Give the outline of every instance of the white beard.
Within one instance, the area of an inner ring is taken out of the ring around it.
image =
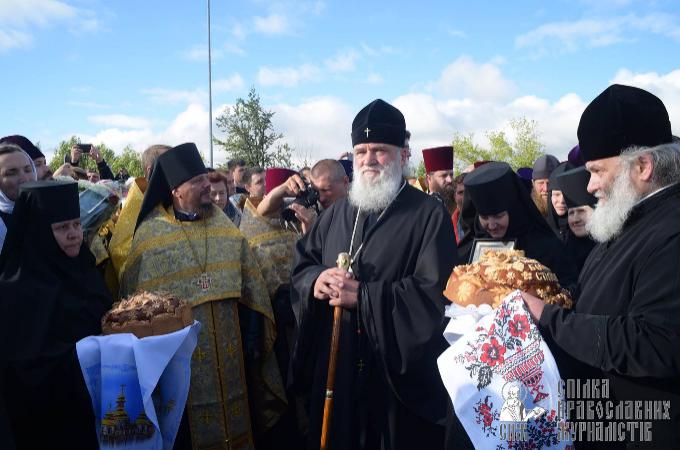
[[[633,208],[642,196],[636,192],[630,178],[630,174],[628,168],[624,166],[621,171],[616,177],[610,191],[605,194],[601,191],[596,191],[595,196],[599,199],[606,198],[606,203],[599,200],[590,218],[586,224],[586,229],[595,241],[602,243],[607,242],[619,235],[625,222],[629,216]]]
[[[354,170],[355,176],[350,189],[349,196],[349,200],[352,205],[366,212],[371,213],[379,212],[385,209],[396,196],[400,188],[403,181],[402,174],[402,168],[399,159],[395,159],[386,166],[372,166],[369,168],[380,170],[380,174],[376,178],[369,180],[365,176],[356,166],[356,159]]]

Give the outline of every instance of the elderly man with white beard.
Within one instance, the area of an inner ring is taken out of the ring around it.
[[[573,310],[568,311],[525,294],[525,301],[554,353],[563,379],[574,379],[572,386],[583,387],[594,382],[609,389],[596,391],[600,394],[594,401],[611,402],[611,414],[597,415],[587,419],[614,427],[614,439],[628,441],[615,443],[620,447],[643,444],[660,448],[680,448],[680,279],[680,145],[672,142],[669,116],[661,100],[645,90],[614,84],[600,94],[584,111],[578,129],[579,144],[591,176],[587,189],[599,199],[587,227],[598,244],[587,259],[579,279],[576,304]],[[568,401],[584,401],[584,392],[566,391]],[[615,414],[617,404],[627,405],[626,414]],[[588,442],[585,447],[599,447],[603,442]],[[567,420],[580,420],[572,414]],[[593,398],[593,390],[585,396]],[[584,434],[578,439],[589,438]]]
[[[330,449],[442,449],[444,445],[444,423],[448,400],[437,370],[436,358],[447,347],[442,337],[444,300],[442,293],[456,260],[455,240],[450,217],[440,202],[408,185],[402,177],[402,169],[407,160],[404,117],[399,110],[381,100],[375,100],[360,111],[352,123],[352,141],[354,152],[354,178],[348,198],[339,200],[322,213],[306,236],[298,242],[292,275],[293,287],[292,300],[298,326],[298,337],[294,351],[293,374],[295,387],[310,396],[310,426],[307,449],[319,449],[334,306],[342,307],[341,331],[333,397],[334,402],[330,432]],[[342,251],[351,254],[351,271],[336,268],[336,260]]]

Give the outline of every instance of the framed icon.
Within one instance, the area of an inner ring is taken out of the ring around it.
[[[514,250],[516,244],[516,240],[508,240],[485,238],[478,239],[475,239],[473,245],[470,257],[469,263],[473,263],[478,261],[485,250],[499,251]]]

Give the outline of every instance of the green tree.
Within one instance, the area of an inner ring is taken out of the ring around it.
[[[127,169],[129,174],[134,177],[139,177],[144,176],[144,171],[142,166],[141,155],[129,146],[124,149],[121,155],[116,155],[115,152],[104,144],[93,144],[99,148],[102,156],[109,166],[115,175],[123,167]],[[71,138],[60,142],[55,150],[52,158],[49,163],[50,168],[53,172],[63,164],[65,156],[70,154],[72,145],[81,143],[80,139],[75,136],[71,136]],[[96,162],[88,155],[83,155],[79,163],[79,167],[86,169],[97,169]]]
[[[424,161],[420,161],[415,171],[415,176],[418,178],[423,177],[426,175],[426,171],[424,163]]]
[[[71,136],[71,138],[60,142],[55,150],[52,158],[49,163],[49,167],[53,172],[63,164],[66,155],[70,155],[72,145],[83,143],[77,136]],[[103,159],[110,165],[115,161],[116,157],[115,152],[103,144],[94,144],[99,148]],[[88,155],[84,154],[79,162],[79,167],[86,169],[97,169],[96,162]]]
[[[247,99],[238,98],[234,107],[227,107],[223,113],[215,120],[219,129],[226,133],[226,137],[223,141],[214,137],[214,142],[225,150],[231,159],[243,159],[248,166],[259,166],[264,168],[274,166],[291,167],[291,157],[293,150],[287,143],[276,144],[284,135],[275,132],[272,122],[274,112],[263,109],[259,97],[254,88],[250,89]]]
[[[145,174],[140,153],[136,151],[129,146],[126,146],[121,154],[116,156],[114,161],[110,165],[112,172],[116,175],[121,168],[125,168],[131,177],[143,177]]]
[[[456,170],[459,171],[476,161],[484,160],[501,161],[506,162],[515,170],[521,167],[531,167],[536,159],[544,153],[544,145],[540,142],[536,122],[523,117],[518,119],[511,119],[510,124],[515,136],[514,142],[510,142],[504,131],[490,131],[486,133],[489,144],[486,148],[474,143],[474,137],[472,133],[465,135],[458,133],[454,135],[453,142]]]

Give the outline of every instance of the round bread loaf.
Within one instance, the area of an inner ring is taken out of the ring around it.
[[[193,323],[193,318],[190,306],[183,301],[168,293],[159,293],[141,292],[121,301],[114,303],[113,308],[102,317],[102,334],[132,333],[138,338],[171,333],[179,330]]]
[[[503,298],[516,289],[522,290],[538,297],[550,304],[558,304],[566,308],[571,308],[572,302],[569,292],[560,286],[556,276],[546,267],[537,261],[524,256],[524,252],[520,250],[499,251],[495,250],[486,250],[482,254],[479,261],[471,264],[458,266],[454,269],[448,281],[444,295],[451,301],[463,306],[488,304],[495,308],[500,305]]]

